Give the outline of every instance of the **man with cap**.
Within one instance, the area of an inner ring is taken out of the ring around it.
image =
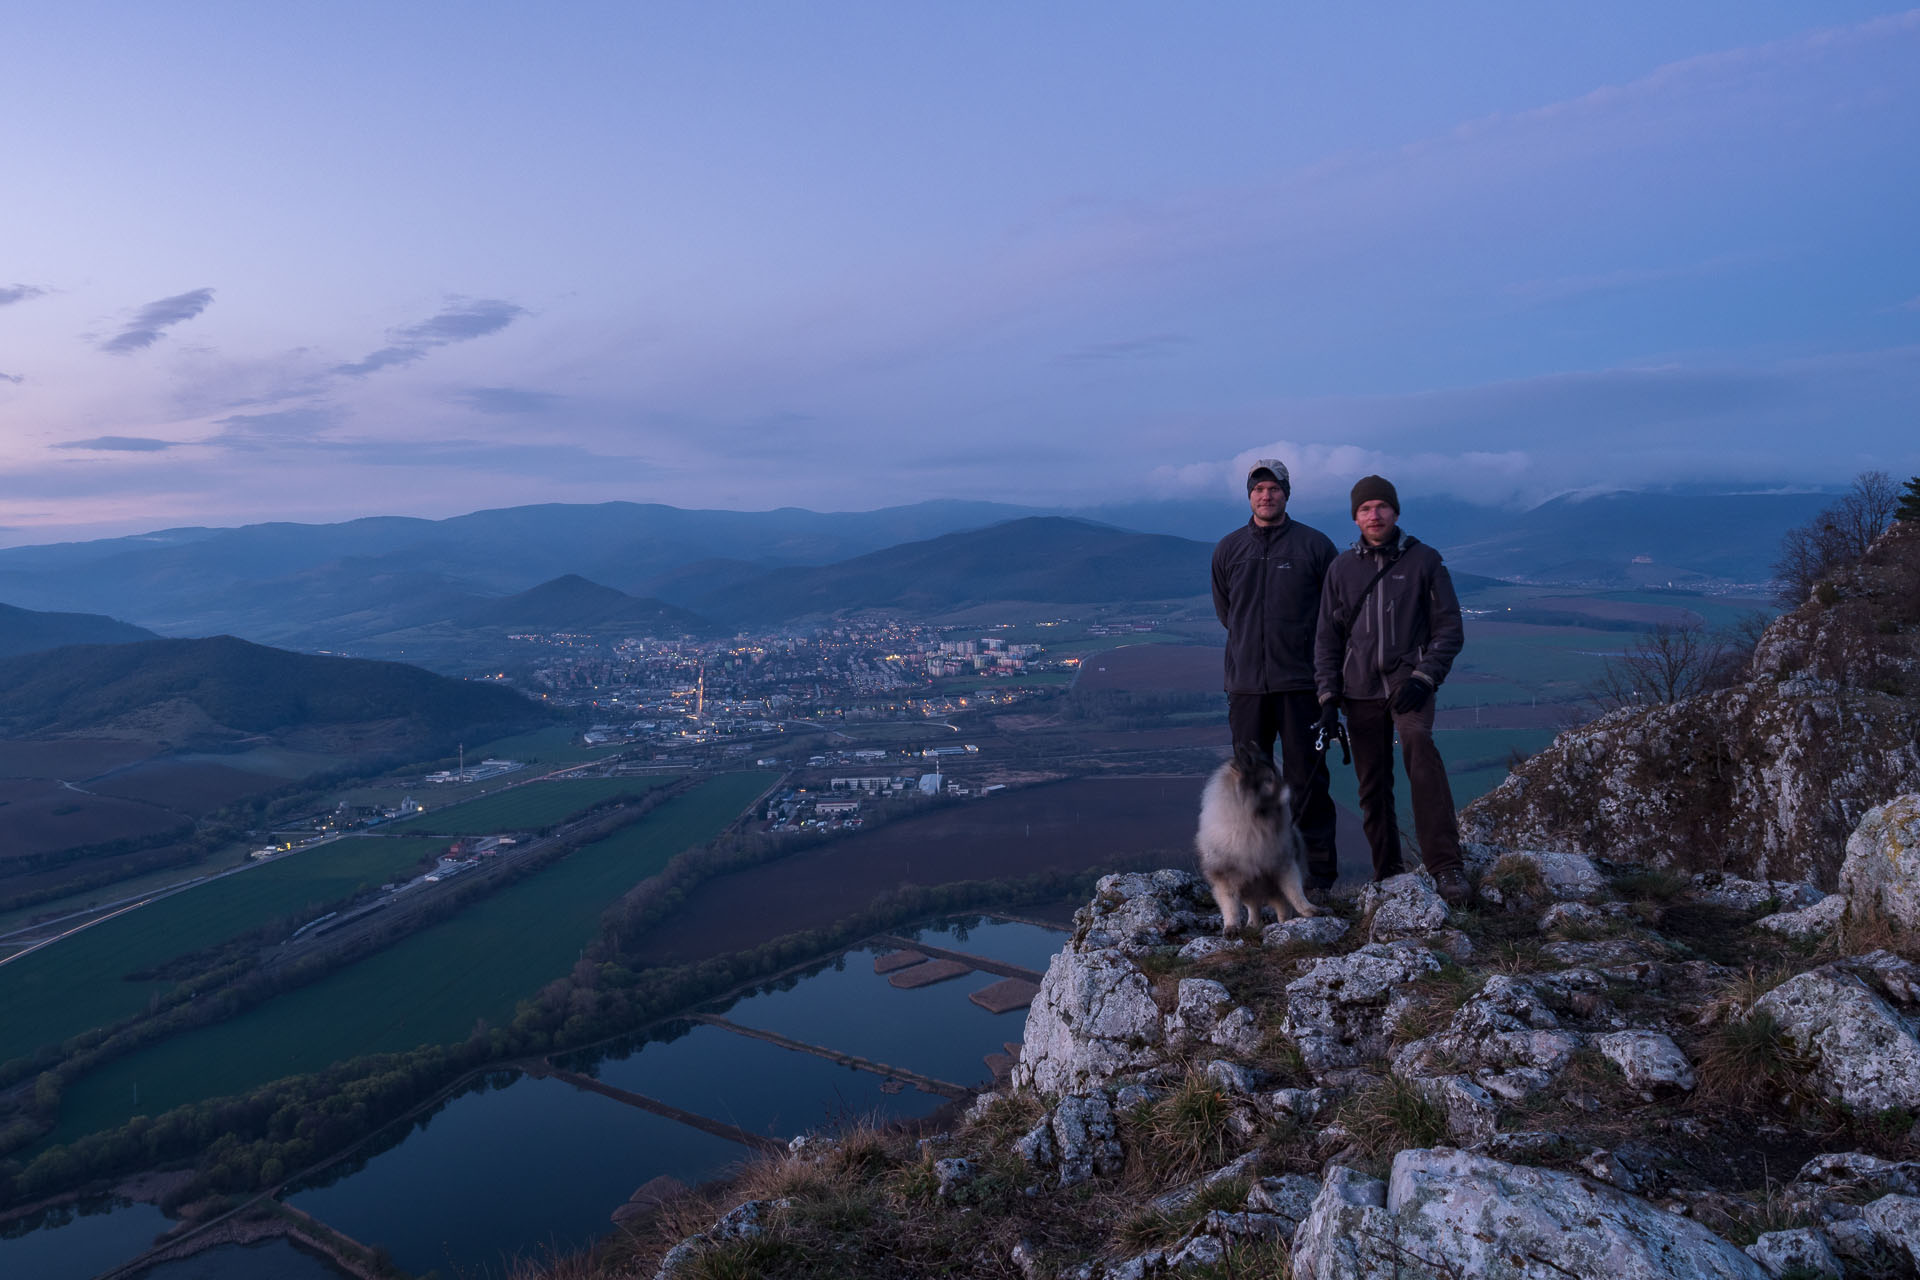
[[[1291,477],[1279,459],[1261,458],[1250,464],[1245,480],[1251,513],[1250,522],[1219,540],[1212,558],[1212,593],[1218,619],[1226,629],[1225,687],[1229,700],[1229,728],[1234,744],[1251,743],[1270,757],[1278,739],[1282,777],[1293,798],[1295,823],[1306,847],[1308,891],[1322,894],[1336,880],[1335,813],[1324,756],[1313,749],[1319,709],[1315,691],[1314,646],[1324,575],[1337,554],[1328,536],[1287,516]]]
[[[1393,738],[1399,733],[1422,860],[1443,899],[1456,907],[1473,896],[1464,872],[1454,802],[1443,762],[1433,740],[1436,695],[1464,641],[1458,598],[1439,553],[1398,529],[1400,503],[1393,484],[1372,474],[1352,487],[1350,508],[1361,537],[1332,563],[1325,577],[1318,621],[1315,664],[1321,727],[1331,730],[1346,711],[1364,828],[1371,846],[1375,881],[1404,872],[1393,792]]]

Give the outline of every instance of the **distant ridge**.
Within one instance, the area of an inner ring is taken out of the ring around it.
[[[906,613],[937,614],[975,603],[1010,601],[1074,603],[1124,603],[1187,598],[1207,593],[1212,545],[1176,537],[1138,533],[1065,517],[1030,517],[890,548],[828,566],[779,570],[702,597],[696,605],[703,614],[732,622],[764,622],[869,609],[896,609]]]
[[[701,634],[712,628],[701,616],[653,598],[638,598],[574,574],[566,574],[519,594],[486,602],[467,615],[467,621],[475,625],[546,630],[594,630],[623,626],[643,628],[654,634],[668,633]]]
[[[0,604],[0,658],[76,644],[119,644],[159,638],[152,631],[102,615],[81,613],[43,612]]]
[[[78,735],[139,739],[178,745],[300,732],[311,738],[367,725],[398,747],[490,727],[505,732],[550,718],[546,709],[506,687],[451,679],[405,664],[293,653],[223,636],[196,640],[158,639],[124,644],[73,646],[0,660],[0,733],[7,737]]]

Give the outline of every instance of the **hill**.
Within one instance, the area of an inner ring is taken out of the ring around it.
[[[710,593],[696,602],[699,612],[734,623],[768,622],[878,608],[928,615],[987,601],[1110,603],[1189,598],[1206,592],[1212,545],[1164,535],[1142,534],[1064,517],[1030,517],[890,548],[828,566],[780,570]]]
[[[153,632],[103,615],[36,611],[0,604],[0,658],[77,644],[118,644],[158,638]]]
[[[546,719],[547,711],[507,688],[449,679],[409,665],[292,653],[224,636],[200,640],[153,640],[126,644],[74,646],[0,660],[0,733],[12,738],[66,735],[139,739],[173,746],[228,741],[260,735],[313,741],[377,734],[399,747],[495,727],[503,732]]]
[[[477,605],[465,618],[471,625],[552,631],[569,630],[589,631],[621,627],[639,628],[655,634],[668,633],[699,634],[711,628],[700,616],[657,599],[635,597],[570,573],[521,593]]]

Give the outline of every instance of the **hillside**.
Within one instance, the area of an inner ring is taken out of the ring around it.
[[[70,645],[91,644],[119,644],[159,638],[151,631],[101,615],[75,613],[41,612],[0,604],[0,658]]]
[[[252,735],[317,737],[374,725],[397,746],[487,727],[505,730],[546,719],[547,711],[507,688],[452,680],[403,664],[297,654],[223,636],[200,640],[156,640],[116,645],[75,646],[0,660],[0,731],[7,737],[80,735],[150,740],[170,744],[225,741]]]
[[[767,622],[880,608],[928,616],[980,602],[1116,603],[1189,598],[1206,593],[1212,545],[1169,536],[1142,534],[1063,517],[1030,517],[887,549],[828,566],[774,571],[699,598],[694,606],[704,614],[736,623]]]
[[[654,634],[698,634],[709,630],[709,624],[700,616],[657,599],[635,597],[570,573],[516,595],[486,602],[474,607],[463,619],[472,625],[548,631],[591,631],[628,627]]]

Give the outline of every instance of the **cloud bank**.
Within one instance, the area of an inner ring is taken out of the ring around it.
[[[46,290],[39,287],[17,283],[10,286],[0,286],[0,306],[6,306],[44,295]]]
[[[147,437],[108,436],[64,442],[51,446],[58,449],[115,452],[158,452],[176,447],[179,442]]]

